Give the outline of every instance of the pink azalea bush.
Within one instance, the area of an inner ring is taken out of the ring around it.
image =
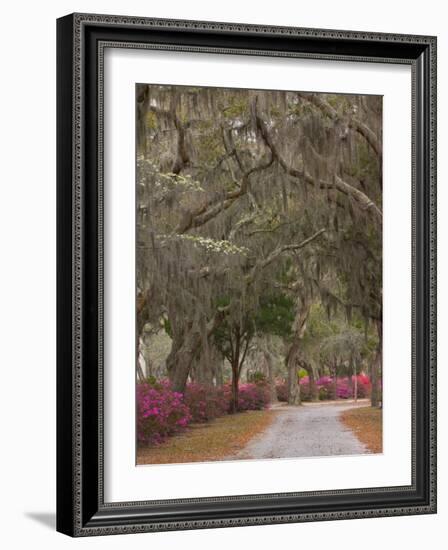
[[[137,407],[137,434],[138,442],[144,444],[153,444],[157,445],[169,436],[184,429],[191,421],[191,415],[181,393],[172,391],[168,381],[162,381],[157,383],[142,383],[137,385],[136,393]]]
[[[318,396],[319,400],[334,400],[337,396],[335,392],[335,388],[333,378],[329,376],[321,376],[316,382],[318,392]],[[338,384],[340,383],[338,380]]]
[[[357,376],[358,382],[358,397],[361,398],[366,398],[370,396],[371,390],[371,384],[369,376],[368,376],[364,374],[361,374]],[[354,377],[353,375],[352,380],[354,383]]]
[[[322,376],[315,382],[318,400],[349,399],[354,397],[354,385],[355,377],[342,377],[337,379],[336,389],[333,378],[329,376]],[[371,387],[369,377],[364,374],[357,375],[358,387],[358,398],[367,398],[370,394]],[[307,401],[311,400],[311,389],[308,375],[300,379],[301,395],[302,401]],[[276,383],[277,399],[286,403],[288,395],[287,386],[286,381],[280,381]]]
[[[287,385],[285,381],[277,381],[276,384],[276,389],[277,397],[278,401],[283,402],[287,402],[288,398],[288,390]]]
[[[256,383],[250,383],[240,384],[239,388],[238,403],[238,411],[261,410],[265,409],[269,406],[270,400],[270,394],[268,385],[264,382],[258,382]]]
[[[139,444],[157,445],[170,436],[181,431],[191,423],[198,423],[207,422],[230,412],[231,408],[231,388],[229,384],[219,387],[208,386],[197,383],[189,383],[186,388],[185,393],[174,392],[168,380],[157,381],[153,379],[137,385],[136,393],[137,413],[137,436]],[[254,383],[240,384],[239,389],[238,411],[261,410],[269,407],[270,397],[269,387],[265,381],[259,381]]]
[[[309,378],[310,377],[306,376],[300,379],[300,383],[301,401],[311,401],[311,388],[309,382]],[[287,402],[288,398],[288,387],[286,381],[276,381],[276,387],[277,399],[281,402]]]
[[[308,375],[301,377],[300,380],[300,385],[301,399],[304,401],[310,401],[312,400],[311,389],[310,380]],[[315,393],[318,389],[316,383],[315,385]]]
[[[328,399],[349,399],[354,397],[355,381],[355,376],[350,377],[342,377],[337,379],[336,390],[335,387],[333,378],[326,376],[321,378],[316,382],[319,394],[319,399],[323,400]],[[370,394],[370,378],[366,375],[362,374],[357,376],[357,390],[358,398],[367,398]]]
[[[137,435],[139,444],[146,444],[157,445],[170,436],[181,431],[193,422],[198,423],[207,422],[230,412],[231,406],[231,386],[212,387],[196,383],[189,383],[184,394],[172,391],[170,382],[166,380],[158,381],[153,380],[137,385],[136,395],[137,403]],[[261,410],[268,407],[270,399],[270,393],[266,382],[240,384],[239,392],[238,411]]]
[[[192,421],[196,423],[206,422],[226,414],[229,408],[230,398],[229,392],[223,387],[218,387],[208,386],[197,383],[191,383],[187,385],[184,397],[184,401],[189,409]]]

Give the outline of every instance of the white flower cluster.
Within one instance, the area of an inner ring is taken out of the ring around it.
[[[170,182],[172,185],[181,187],[185,190],[192,191],[199,191],[203,192],[204,190],[201,186],[200,182],[193,179],[191,175],[186,175],[184,176],[179,174],[169,173],[163,174],[159,172],[159,177]]]
[[[172,173],[162,173],[154,162],[149,159],[144,159],[141,154],[137,159],[138,167],[143,180],[149,177],[153,180],[155,186],[163,191],[168,191],[169,188],[176,187],[184,191],[204,191],[199,181],[193,179],[191,175],[184,175]]]
[[[208,252],[229,255],[241,254],[246,255],[249,251],[249,249],[245,247],[241,247],[234,244],[227,240],[216,240],[204,237],[192,235],[159,235],[159,238],[164,241],[169,240],[178,240],[192,243],[195,247],[204,249]]]

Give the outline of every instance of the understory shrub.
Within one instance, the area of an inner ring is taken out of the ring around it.
[[[152,382],[138,384],[136,389],[137,411],[137,438],[139,443],[146,444],[153,444],[157,445],[167,437],[185,428],[191,421],[191,415],[187,406],[184,402],[182,394],[171,390],[170,384],[167,380],[156,383]]]
[[[309,376],[305,376],[300,379],[300,390],[301,400],[307,402],[307,401],[311,401],[311,388],[309,380]]]
[[[320,378],[316,383],[319,394],[319,399],[349,399],[354,398],[355,384],[355,376],[350,377],[342,377],[337,379],[336,389],[333,378],[326,376]],[[368,376],[363,374],[357,375],[357,394],[358,398],[367,398],[370,394],[370,380]]]
[[[333,378],[329,376],[321,376],[316,382],[318,390],[318,396],[319,400],[332,400],[336,399],[336,393]],[[339,379],[338,382],[339,385]]]
[[[276,383],[276,389],[277,397],[278,401],[283,402],[287,402],[288,396],[288,390],[287,385],[285,381],[279,381],[277,382]]]
[[[311,401],[311,388],[308,375],[300,378],[300,384],[301,400],[306,402],[307,401]],[[286,381],[278,381],[276,384],[276,389],[277,397],[278,401],[283,402],[287,402],[288,398],[288,387]]]
[[[357,376],[358,382],[358,397],[361,398],[366,398],[370,396],[371,390],[371,385],[369,376],[368,376],[364,374],[361,374]],[[354,381],[354,375],[351,380]]]
[[[137,409],[137,437],[139,444],[146,444],[157,445],[173,434],[181,431],[191,423],[198,423],[207,422],[230,412],[231,406],[231,388],[229,384],[219,387],[208,386],[197,383],[189,383],[184,394],[172,391],[170,382],[166,380],[158,381],[149,378],[145,383],[138,384],[136,389]],[[239,393],[238,411],[261,410],[268,407],[270,400],[270,393],[268,384],[263,381],[240,384]]]
[[[336,388],[332,377],[328,376],[322,376],[315,382],[318,400],[350,399],[354,397],[354,386],[355,376],[338,378]],[[364,398],[369,397],[371,388],[370,384],[370,380],[367,375],[361,374],[357,376],[358,388],[358,398]],[[306,402],[311,400],[311,388],[308,375],[300,379],[301,399]],[[276,382],[277,399],[281,402],[286,402],[288,398],[287,382],[283,381]]]
[[[219,387],[209,386],[197,383],[191,383],[187,385],[184,397],[184,401],[189,409],[191,417],[191,421],[197,423],[206,422],[226,414],[229,408],[230,395],[223,386]]]
[[[263,381],[255,383],[240,384],[239,388],[238,403],[238,411],[261,410],[267,408],[270,402],[270,393],[268,384]]]

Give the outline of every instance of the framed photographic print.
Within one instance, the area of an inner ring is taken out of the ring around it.
[[[436,234],[436,41],[435,37],[76,14],[57,20],[58,59],[58,446],[57,530],[77,536],[432,513],[436,512]]]

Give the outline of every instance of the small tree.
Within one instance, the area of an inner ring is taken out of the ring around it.
[[[241,311],[236,315],[231,310],[224,320],[214,332],[215,345],[230,363],[232,374],[232,395],[231,412],[236,412],[238,408],[239,381],[250,344],[255,335],[270,334],[280,336],[285,336],[291,333],[291,326],[294,319],[293,308],[293,300],[280,293],[260,297],[258,304],[254,305],[253,309]],[[228,300],[223,299],[221,305],[226,307]]]

